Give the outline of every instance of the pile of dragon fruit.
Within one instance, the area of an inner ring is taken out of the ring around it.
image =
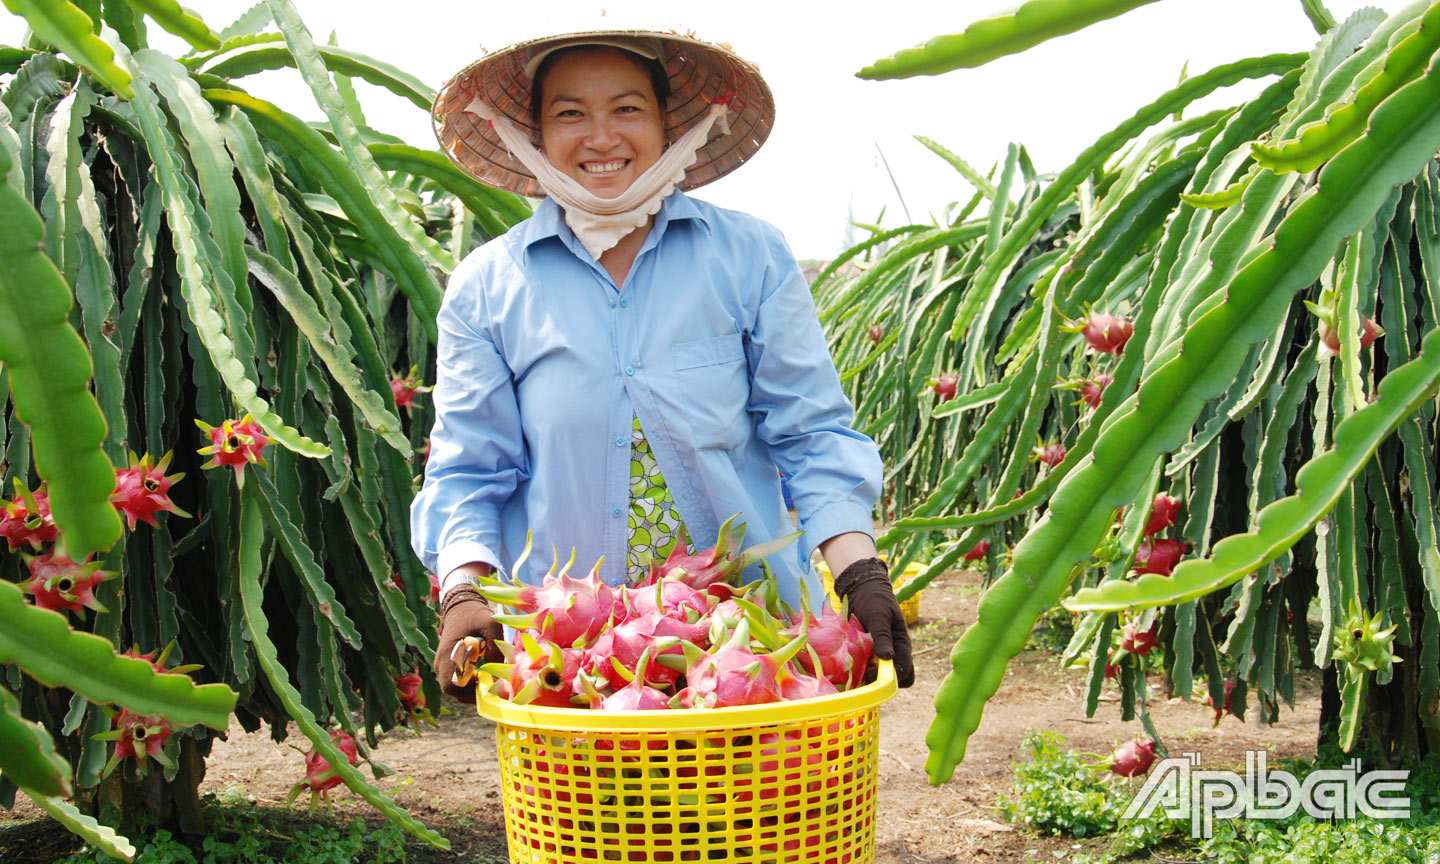
[[[803,699],[839,692],[862,684],[872,651],[872,639],[844,608],[838,614],[822,600],[818,616],[803,593],[801,611],[781,602],[774,577],[762,559],[792,542],[798,533],[740,551],[746,527],[731,518],[722,526],[715,547],[690,555],[683,536],[665,561],[654,563],[639,584],[610,587],[599,579],[600,562],[582,580],[567,575],[575,556],[556,572],[559,556],[540,586],[518,586],[487,578],[476,589],[490,600],[516,610],[495,618],[517,631],[513,643],[498,645],[507,662],[485,664],[482,669],[497,679],[493,693],[519,704],[611,711],[717,708]],[[740,586],[741,571],[759,561],[767,578]],[[531,552],[528,544],[515,571]]]

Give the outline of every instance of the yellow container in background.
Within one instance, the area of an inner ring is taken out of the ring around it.
[[[832,606],[838,611],[840,607],[840,601],[834,590],[834,579],[827,565],[822,561],[817,561],[814,566],[821,577],[828,597]],[[900,603],[903,619],[908,626],[917,623],[919,617],[920,597],[924,590],[917,592],[908,599]],[[894,586],[897,591],[924,570],[926,565],[918,562],[912,562],[906,568]]]
[[[492,695],[482,677],[478,714],[495,722],[507,836],[511,862],[675,862],[688,861],[816,863],[874,861],[880,706],[897,692],[892,664],[881,660],[876,681],[845,693],[781,703],[705,710],[611,712],[520,706]]]

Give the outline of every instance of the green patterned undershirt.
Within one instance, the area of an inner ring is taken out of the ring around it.
[[[632,452],[630,476],[630,502],[628,518],[627,577],[633,583],[648,574],[652,560],[663,561],[673,549],[683,524],[672,496],[666,485],[657,462],[644,435],[637,416],[632,424]]]

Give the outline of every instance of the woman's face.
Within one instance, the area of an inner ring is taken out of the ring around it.
[[[550,163],[601,198],[617,198],[649,167],[657,161],[664,149],[664,121],[647,74],[620,49],[602,47],[568,52],[555,60],[542,81],[541,149]]]

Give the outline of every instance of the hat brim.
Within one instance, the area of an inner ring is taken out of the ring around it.
[[[708,110],[711,103],[734,92],[729,134],[714,137],[697,152],[697,159],[677,186],[685,190],[697,188],[724,176],[751,158],[769,136],[775,117],[774,98],[758,70],[726,48],[678,34],[643,31],[594,31],[567,34],[519,43],[486,56],[462,70],[441,88],[432,107],[434,130],[443,152],[458,166],[489,186],[527,197],[540,197],[545,194],[532,174],[508,151],[487,120],[465,110],[474,98],[482,99],[527,136],[538,138],[530,113],[531,80],[524,71],[533,54],[564,44],[618,37],[643,40],[660,45],[672,92],[666,107],[666,131],[672,138],[681,135]]]

